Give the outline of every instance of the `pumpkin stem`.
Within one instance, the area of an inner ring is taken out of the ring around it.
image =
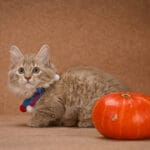
[[[131,95],[126,93],[125,94],[121,94],[122,97],[125,98],[131,98]]]

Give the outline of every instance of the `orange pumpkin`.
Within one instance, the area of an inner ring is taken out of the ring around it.
[[[115,93],[109,94],[103,97],[99,100],[97,102],[93,109],[92,116],[93,122],[98,131],[102,134],[107,137],[121,139],[137,139],[150,138],[150,97],[141,94],[129,92],[117,92]]]

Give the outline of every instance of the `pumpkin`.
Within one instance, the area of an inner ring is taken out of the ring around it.
[[[142,94],[130,92],[116,92],[107,95],[99,99],[93,108],[92,117],[94,125],[101,134],[107,137],[119,139],[139,139],[150,138],[150,97],[146,96]]]

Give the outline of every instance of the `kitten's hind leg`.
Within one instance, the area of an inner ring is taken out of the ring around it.
[[[67,107],[67,108],[61,120],[61,125],[67,127],[72,127],[77,126],[78,113],[77,108],[71,107]]]
[[[40,106],[33,112],[32,117],[29,121],[27,125],[31,127],[45,127],[57,125],[59,124],[59,121],[64,112],[64,106],[63,108],[62,104],[56,103],[52,103],[51,106]]]
[[[89,128],[94,127],[93,123],[92,122],[92,111],[90,108],[89,110],[85,108],[81,109],[80,110],[79,116],[78,127],[83,128]]]

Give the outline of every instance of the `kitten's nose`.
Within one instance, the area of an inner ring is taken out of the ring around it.
[[[25,78],[28,82],[31,78],[31,76],[25,76]]]

